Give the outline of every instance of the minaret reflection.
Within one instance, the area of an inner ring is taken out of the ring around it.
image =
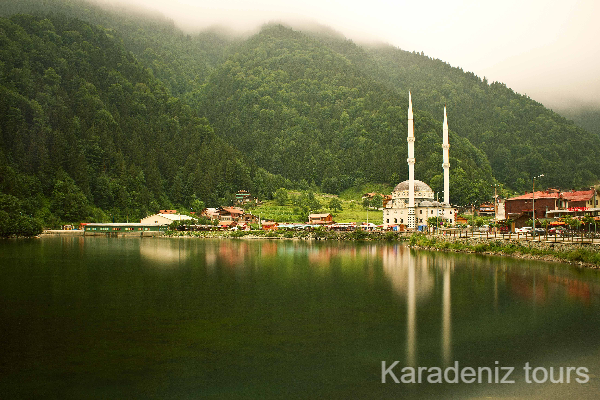
[[[407,366],[416,366],[416,301],[415,278],[415,262],[413,257],[409,253],[408,262],[408,285],[407,308]]]
[[[411,253],[410,249],[403,245],[385,247],[382,257],[383,268],[385,273],[389,278],[393,288],[398,295],[406,296],[407,301],[406,322],[407,320],[406,330],[406,352],[407,356],[406,361],[408,366],[416,366],[417,358],[417,305],[419,300],[430,297],[433,291],[435,281],[434,276],[427,263],[427,257],[419,257]]]
[[[438,292],[441,298],[440,332],[441,356],[442,362],[446,365],[452,365],[452,327],[451,278],[454,267],[454,258],[443,255],[433,257],[424,253],[412,252],[408,247],[401,245],[386,247],[382,254],[383,269],[396,293],[406,298],[406,360],[407,366],[417,366],[418,356],[417,343],[419,331],[418,327],[417,308],[419,303],[424,304],[426,299],[430,298]],[[433,334],[437,336],[437,332],[425,332],[422,327],[420,335]],[[436,285],[436,276],[441,277],[441,286]],[[436,286],[441,291],[435,291]],[[439,275],[435,273],[439,270]]]
[[[444,270],[443,279],[443,300],[442,331],[442,355],[443,361],[446,366],[451,364],[452,360],[451,337],[451,270],[453,266],[453,260],[446,259],[442,261]]]

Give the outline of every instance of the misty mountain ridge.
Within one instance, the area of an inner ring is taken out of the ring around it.
[[[251,37],[232,37],[214,29],[188,35],[164,17],[117,13],[74,0],[10,2],[0,13],[7,15],[26,12],[37,16],[18,16],[2,20],[0,31],[2,109],[0,163],[2,169],[1,192],[21,200],[26,210],[42,209],[43,219],[97,218],[108,212],[121,218],[137,216],[162,208],[198,206],[198,200],[212,206],[226,203],[237,189],[246,189],[264,199],[281,186],[338,193],[348,188],[370,182],[394,185],[406,178],[407,91],[412,90],[415,121],[417,178],[429,183],[436,192],[442,189],[441,124],[444,104],[448,107],[451,150],[451,201],[458,205],[491,199],[494,182],[516,191],[530,190],[531,176],[544,173],[543,187],[577,188],[597,182],[600,172],[596,157],[600,148],[600,138],[502,84],[483,79],[417,52],[406,52],[388,45],[360,46],[328,28],[300,30],[279,24],[267,24]],[[67,198],[78,204],[77,212],[60,214]]]

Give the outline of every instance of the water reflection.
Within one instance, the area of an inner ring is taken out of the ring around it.
[[[142,259],[163,267],[177,267],[182,260],[189,257],[189,252],[185,248],[185,243],[182,243],[182,240],[169,241],[149,239],[143,239],[139,241],[139,252]],[[184,248],[182,249],[182,244]]]
[[[442,318],[443,322],[442,327],[442,356],[444,365],[450,365],[452,360],[451,343],[451,285],[450,281],[451,261],[447,259],[443,259],[443,314]]]
[[[435,257],[428,256],[423,253],[414,252],[403,246],[390,246],[382,249],[382,258],[383,270],[389,278],[396,293],[406,297],[406,314],[407,318],[406,333],[406,364],[412,366],[417,366],[417,310],[418,302],[424,302],[435,295],[436,272],[442,272],[442,293],[441,297],[442,307],[442,313],[439,317],[441,321],[441,350],[443,363],[449,365],[452,360],[451,282],[451,275],[454,265],[453,259],[445,256]]]
[[[429,267],[427,257],[411,251],[408,247],[400,245],[381,247],[381,257],[383,266],[383,270],[390,281],[396,293],[403,295],[414,296],[415,299],[419,298],[428,298],[432,293],[434,286],[435,279],[433,274]],[[411,289],[415,290],[411,293],[408,293]]]
[[[457,386],[436,388],[431,385],[381,385],[381,360],[400,360],[401,365],[440,366],[460,361],[461,366],[493,366],[496,359],[504,365],[519,367],[528,361],[544,367],[574,365],[599,371],[600,309],[600,276],[597,271],[576,269],[563,265],[495,257],[413,251],[402,245],[264,240],[126,239],[85,237],[0,242],[0,305],[0,322],[5,352],[0,363],[0,392],[13,391],[4,397],[43,398],[58,390],[66,389],[64,377],[73,376],[67,397],[79,398],[89,393],[118,398],[127,397],[135,390],[142,397],[197,397],[199,393],[212,393],[214,398],[280,398],[295,392],[310,398],[457,398]],[[515,385],[495,386],[497,393],[489,393],[491,385],[474,385],[463,388],[466,397],[509,397]],[[568,386],[574,399],[580,386]],[[573,359],[573,354],[591,355],[587,358]],[[472,396],[474,388],[483,392]]]

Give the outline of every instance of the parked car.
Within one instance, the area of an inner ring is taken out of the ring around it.
[[[517,228],[516,227],[515,232],[518,233],[527,233],[531,234],[533,230],[533,228],[531,227],[525,226],[527,227]]]
[[[554,227],[549,229],[548,232],[549,235],[558,235],[556,236],[564,235],[564,234],[566,231],[566,229],[562,227],[558,226],[559,227]]]

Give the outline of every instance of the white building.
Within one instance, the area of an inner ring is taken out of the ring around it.
[[[408,153],[409,179],[398,184],[392,192],[392,200],[388,202],[383,212],[383,224],[386,228],[395,225],[404,225],[411,229],[417,229],[421,226],[426,226],[429,218],[434,217],[439,218],[441,223],[446,222],[453,226],[456,222],[457,209],[451,206],[449,200],[449,145],[446,109],[444,107],[443,141],[443,162],[442,166],[444,171],[444,194],[442,202],[436,201],[433,190],[424,182],[414,179],[414,166],[415,162],[414,149],[415,138],[414,133],[412,105],[412,99],[409,91],[408,128]]]
[[[145,224],[156,224],[169,225],[175,221],[193,221],[194,219],[190,216],[178,214],[168,214],[158,213],[145,218],[141,219],[140,223]]]

